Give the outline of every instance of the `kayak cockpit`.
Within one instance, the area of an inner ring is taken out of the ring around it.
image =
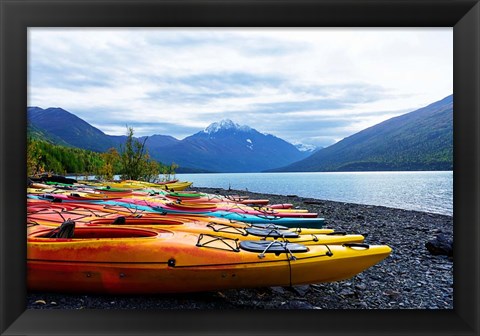
[[[145,238],[149,238],[153,237],[160,238],[166,238],[173,235],[172,232],[165,230],[148,230],[136,228],[108,226],[110,227],[78,227],[73,229],[67,234],[59,234],[60,231],[60,227],[52,229],[48,228],[34,233],[28,236],[29,241],[44,241],[47,239],[52,242],[57,241],[65,241],[65,239],[78,240],[106,239]]]

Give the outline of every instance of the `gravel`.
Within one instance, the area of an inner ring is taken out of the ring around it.
[[[305,208],[312,212],[316,212],[325,219],[325,227],[345,232],[362,234],[366,237],[365,242],[371,244],[388,244],[393,250],[389,257],[378,264],[348,280],[326,283],[289,287],[275,287],[248,289],[225,290],[214,292],[166,295],[147,295],[123,296],[101,295],[81,295],[50,293],[27,293],[27,308],[32,309],[453,309],[453,258],[445,255],[432,255],[424,245],[439,235],[453,239],[453,217],[444,215],[375,206],[355,204],[299,197],[294,195],[283,196],[213,188],[195,188],[195,190],[212,193],[245,195],[258,199],[268,198],[271,204],[280,203],[292,203],[294,207]]]

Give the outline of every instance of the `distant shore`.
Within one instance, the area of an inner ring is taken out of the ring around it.
[[[450,216],[376,206],[346,203],[299,197],[295,195],[277,195],[256,193],[239,190],[226,190],[219,188],[208,188],[194,187],[198,191],[226,195],[231,194],[246,195],[251,198],[262,199],[267,198],[272,203],[292,203],[294,207],[305,208],[312,212],[316,212],[325,219],[325,227],[347,232],[363,234],[367,244],[388,244],[393,250],[392,255],[378,264],[348,280],[329,283],[296,286],[292,288],[280,287],[223,290],[215,292],[171,295],[139,295],[135,296],[81,295],[50,293],[27,293],[27,309],[453,309],[453,261],[446,256],[434,256],[425,248],[425,243],[440,233],[453,238],[453,217]]]

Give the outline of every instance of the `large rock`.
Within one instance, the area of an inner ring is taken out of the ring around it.
[[[433,255],[445,255],[451,257],[453,257],[453,240],[451,237],[447,237],[446,235],[442,233],[438,235],[433,239],[427,242],[425,245],[428,251]]]

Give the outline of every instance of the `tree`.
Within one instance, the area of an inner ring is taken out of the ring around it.
[[[145,181],[154,182],[158,179],[158,177],[160,169],[160,165],[159,163],[155,161],[150,159],[148,153],[144,155],[144,160],[142,160],[141,165],[142,165],[141,170],[141,176],[138,178]]]
[[[110,148],[107,152],[100,154],[104,164],[100,166],[98,170],[98,177],[105,180],[113,180],[114,175],[117,170],[118,172],[120,161],[120,155],[115,148]]]
[[[28,176],[34,176],[43,173],[45,169],[44,165],[42,152],[37,142],[29,138],[27,142],[27,172]]]
[[[124,146],[121,146],[120,151],[120,157],[122,173],[122,179],[139,180],[149,180],[154,177],[158,176],[159,170],[158,164],[151,160],[145,149],[145,144],[148,138],[147,136],[142,143],[133,137],[134,132],[133,128],[127,126],[127,139]]]
[[[168,165],[163,165],[161,168],[161,172],[164,176],[163,179],[165,181],[169,181],[175,178],[175,170],[180,166],[174,162],[172,162],[171,165],[167,166]],[[173,178],[172,176],[173,174]]]

